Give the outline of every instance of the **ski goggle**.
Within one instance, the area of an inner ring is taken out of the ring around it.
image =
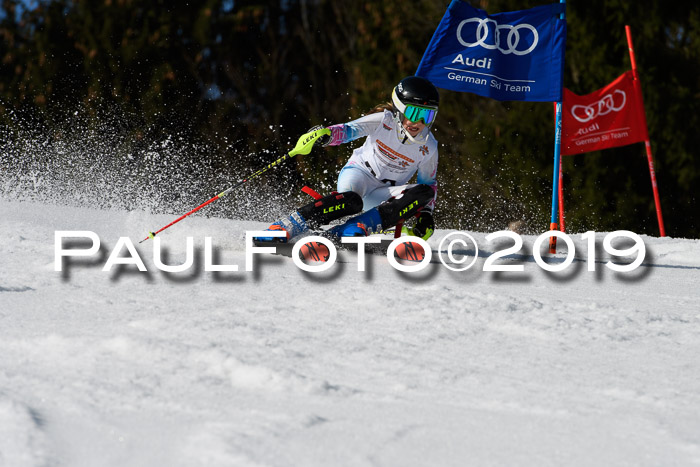
[[[411,105],[406,105],[406,109],[402,112],[407,119],[415,123],[422,120],[425,125],[432,124],[437,114],[437,109],[432,108],[428,108]]]

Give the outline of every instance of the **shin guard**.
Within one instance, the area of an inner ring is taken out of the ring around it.
[[[404,220],[415,216],[421,208],[425,207],[434,197],[434,190],[429,185],[421,184],[406,190],[400,198],[395,198],[381,204],[377,208],[381,217],[383,228],[388,228],[396,225],[400,220]]]
[[[329,223],[340,218],[361,212],[363,204],[362,198],[355,192],[349,191],[342,193],[334,193],[312,202],[300,208],[298,212],[313,229]]]

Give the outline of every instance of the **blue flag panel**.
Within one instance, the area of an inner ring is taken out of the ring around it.
[[[565,4],[560,3],[541,6],[526,10],[489,15],[484,11],[473,7],[462,0],[452,0],[433,36],[415,74],[427,78],[437,87],[462,92],[469,92],[502,101],[561,101],[563,88],[562,81],[566,31],[566,21],[559,16],[564,12]]]

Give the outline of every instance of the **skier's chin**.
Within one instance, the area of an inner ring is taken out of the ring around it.
[[[415,138],[416,137],[421,133],[422,129],[420,128],[416,128],[412,129],[409,127],[410,128],[406,128],[407,133],[408,133],[413,137]]]

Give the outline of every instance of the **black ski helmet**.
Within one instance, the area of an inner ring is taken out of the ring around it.
[[[395,107],[397,98],[404,106],[410,104],[437,109],[439,104],[439,93],[435,86],[428,80],[422,77],[416,76],[410,76],[401,80],[395,88],[392,96]]]
[[[409,140],[413,143],[424,143],[435,120],[437,114],[439,102],[439,94],[435,86],[427,79],[416,76],[410,76],[401,80],[392,92],[392,103],[395,109],[394,118],[399,138],[403,144]],[[404,117],[414,122],[422,120],[426,127],[419,135],[412,137],[403,127]]]

